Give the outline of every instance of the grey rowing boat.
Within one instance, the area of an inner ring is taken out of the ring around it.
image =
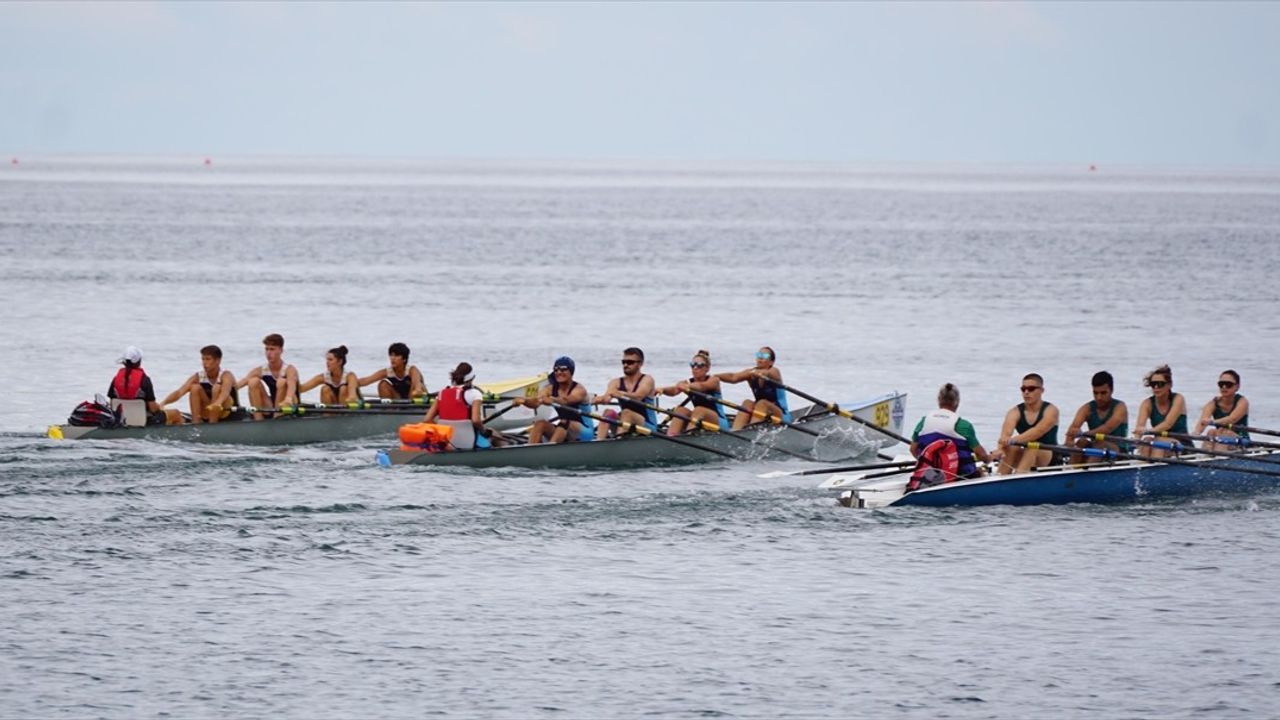
[[[212,423],[108,428],[62,425],[50,426],[49,436],[58,439],[81,439],[92,440],[139,439],[211,444],[230,444],[260,446],[274,446],[346,441],[382,435],[394,435],[403,424],[420,421],[427,407],[402,406],[375,407],[362,411],[346,411],[327,415],[318,410],[303,415],[285,415],[258,421],[247,419]],[[494,414],[505,409],[512,398],[535,395],[546,382],[545,376],[538,376],[481,385],[495,399],[492,405],[486,404],[486,414]],[[500,432],[527,427],[534,419],[534,412],[519,406],[494,419],[488,426]]]
[[[872,399],[841,406],[869,424],[855,422],[817,406],[806,408],[794,414],[796,426],[816,432],[818,437],[785,427],[760,424],[733,433],[701,433],[680,436],[677,442],[661,437],[630,436],[600,441],[515,446],[471,451],[431,452],[402,448],[378,451],[377,463],[388,467],[392,465],[553,468],[603,467],[613,468],[722,461],[725,453],[742,460],[784,458],[783,450],[804,455],[818,462],[836,462],[859,459],[897,442],[887,435],[876,431],[876,426],[901,435],[906,399],[906,394],[890,393]],[[730,434],[751,439],[751,444],[730,438]]]

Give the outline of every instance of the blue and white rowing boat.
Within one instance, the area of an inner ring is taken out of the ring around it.
[[[910,471],[889,476],[835,476],[820,487],[842,490],[839,498],[842,505],[858,508],[925,506],[930,507],[1088,503],[1106,504],[1216,495],[1233,495],[1280,490],[1280,452],[1273,450],[1252,450],[1231,458],[1194,456],[1171,462],[1129,460],[1117,462],[1043,468],[1029,473],[962,480],[906,492]]]

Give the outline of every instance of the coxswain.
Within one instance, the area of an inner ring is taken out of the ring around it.
[[[483,449],[491,446],[483,422],[483,393],[473,387],[474,375],[472,365],[462,361],[450,374],[450,385],[439,391],[434,402],[426,413],[423,422],[450,425],[455,429],[450,443],[457,450]]]
[[[242,377],[237,384],[237,388],[248,388],[250,404],[255,408],[253,415],[254,420],[262,420],[264,415],[256,409],[271,409],[286,405],[296,405],[298,401],[299,378],[295,366],[284,362],[282,357],[284,342],[282,335],[274,332],[263,337],[264,354],[266,363],[251,370]]]
[[[717,375],[719,380],[730,383],[747,382],[755,398],[742,403],[743,410],[736,415],[731,429],[737,430],[772,418],[789,423],[792,419],[787,406],[786,393],[778,386],[783,382],[781,372],[776,366],[776,352],[771,348],[766,346],[760,348],[755,355],[755,366],[738,372],[724,372]]]
[[[298,390],[298,396],[314,388],[320,387],[320,403],[325,404],[342,404],[360,401],[358,378],[356,374],[345,369],[349,349],[344,345],[326,351],[326,370],[303,383]]]
[[[142,351],[135,346],[128,346],[117,361],[123,366],[117,373],[109,386],[107,398],[124,400],[143,400],[146,405],[146,425],[159,425],[182,422],[181,414],[176,410],[166,412],[157,401],[152,381],[142,367]]]
[[[691,375],[688,379],[656,390],[662,395],[673,396],[685,393],[692,408],[678,407],[673,412],[679,417],[673,417],[668,426],[668,435],[678,435],[683,432],[701,429],[704,423],[710,423],[718,426],[721,431],[730,430],[730,424],[724,410],[724,406],[718,401],[721,397],[720,378],[710,374],[711,363],[708,350],[699,349],[689,362]]]
[[[1091,382],[1093,399],[1079,408],[1070,424],[1065,436],[1066,444],[1079,448],[1094,448],[1115,451],[1127,451],[1127,447],[1122,447],[1114,441],[1096,439],[1097,435],[1128,437],[1128,413],[1126,403],[1113,397],[1114,387],[1114,378],[1108,371],[1099,371],[1093,375]],[[1101,458],[1072,452],[1070,462],[1074,464],[1094,462]]]
[[[1212,437],[1248,439],[1248,433],[1232,426],[1248,426],[1249,401],[1238,392],[1240,385],[1240,375],[1235,371],[1229,369],[1220,374],[1218,382],[1218,395],[1204,406],[1195,431],[1197,435],[1204,433]],[[1217,450],[1240,449],[1241,444],[1209,442],[1205,444],[1206,449]]]
[[[220,366],[223,353],[217,345],[208,345],[200,349],[202,369],[188,378],[179,388],[168,395],[160,404],[166,407],[186,394],[189,398],[191,424],[199,424],[203,422],[214,423],[227,419],[239,419],[241,414],[234,375]]]
[[[1172,372],[1168,365],[1163,365],[1148,373],[1144,380],[1144,385],[1151,388],[1153,394],[1140,403],[1135,428],[1134,437],[1141,438],[1148,436],[1161,436],[1165,433],[1185,436],[1188,432],[1185,398],[1179,393],[1172,392]],[[1138,448],[1137,454],[1147,457],[1163,458],[1170,453],[1164,449],[1144,445]],[[1151,427],[1143,430],[1149,422]]]
[[[1056,406],[1043,400],[1044,380],[1038,373],[1029,373],[1023,377],[1020,389],[1024,401],[1008,410],[1000,434],[998,446],[992,454],[993,459],[1000,460],[999,474],[1028,473],[1032,468],[1050,465],[1054,460],[1054,451],[1041,449],[1033,451],[1011,444],[1037,442],[1049,445],[1058,445],[1058,433],[1059,411]]]
[[[569,441],[591,441],[594,437],[594,420],[584,413],[590,412],[590,395],[586,388],[572,379],[576,369],[574,361],[566,356],[561,356],[554,362],[552,371],[548,377],[549,383],[541,389],[536,398],[516,398],[512,404],[535,409],[541,405],[558,405],[564,407],[554,407],[557,414],[555,420],[537,419],[529,432],[529,444],[548,442],[559,444]]]
[[[656,411],[652,407],[656,405],[655,382],[652,377],[642,372],[644,353],[639,347],[628,347],[623,351],[621,362],[623,375],[609,382],[604,393],[593,398],[592,404],[618,403],[619,411],[608,410],[606,415],[633,426],[642,426],[655,431],[658,424]],[[599,423],[596,433],[596,439],[605,439],[617,427],[608,423]]]
[[[407,364],[411,351],[405,343],[395,341],[388,349],[388,367],[377,371],[370,375],[359,379],[358,384],[363,387],[377,382],[378,396],[383,399],[395,399],[406,400],[424,397],[428,394],[422,374],[416,366]]]
[[[938,409],[922,417],[912,433],[909,449],[912,456],[919,458],[923,450],[939,440],[949,441],[954,444],[958,462],[956,472],[957,478],[946,477],[947,483],[958,478],[974,478],[984,475],[982,468],[975,462],[975,458],[985,463],[991,461],[991,456],[978,441],[975,429],[970,421],[959,416],[960,392],[954,384],[946,383],[940,389],[937,396]]]

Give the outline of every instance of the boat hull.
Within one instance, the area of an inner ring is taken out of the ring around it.
[[[1017,506],[1078,503],[1109,504],[1160,500],[1212,495],[1231,495],[1261,491],[1280,490],[1280,477],[1241,472],[1239,468],[1280,471],[1280,465],[1257,462],[1256,458],[1280,459],[1280,452],[1252,452],[1239,458],[1201,457],[1186,465],[1130,461],[1110,465],[1066,466],[1017,475],[995,476],[944,484],[904,494],[906,475],[856,487],[842,494],[841,503],[854,507],[916,506],[939,507],[1003,505]]]
[[[290,415],[258,421],[247,419],[208,424],[163,425],[140,427],[103,428],[62,425],[51,428],[49,435],[63,439],[107,440],[138,439],[210,444],[228,444],[258,446],[276,446],[348,441],[383,435],[394,435],[403,424],[421,421],[427,407],[380,409],[324,415],[320,414]],[[505,399],[535,395],[546,381],[543,376],[520,380],[506,381],[489,386],[500,391],[493,406],[486,405],[486,412],[491,413],[509,406]],[[527,426],[534,421],[534,412],[520,406],[493,420],[488,426],[499,431],[516,430]]]
[[[745,442],[728,437],[729,433],[709,433],[679,436],[680,443],[659,437],[631,436],[600,441],[529,445],[473,451],[437,452],[397,449],[379,451],[377,462],[383,466],[408,465],[439,467],[460,466],[479,468],[499,467],[558,468],[628,467],[701,463],[727,460],[720,452],[742,460],[790,458],[782,450],[804,454],[819,462],[835,462],[859,458],[897,441],[861,424],[816,408],[806,408],[794,414],[798,424],[824,435],[818,438],[784,427],[758,425],[733,433],[752,442]],[[854,415],[900,433],[906,394],[890,393],[865,402],[846,406]]]

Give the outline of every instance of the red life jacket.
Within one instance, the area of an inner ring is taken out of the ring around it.
[[[959,454],[955,443],[948,439],[940,439],[932,442],[920,452],[917,465],[907,485],[907,493],[917,489],[947,482],[953,482],[958,478]]]
[[[142,389],[143,380],[147,376],[140,366],[135,368],[121,368],[117,373],[111,385],[116,397],[123,400],[139,399]]]
[[[466,387],[460,386],[449,386],[440,391],[437,398],[438,408],[438,418],[444,420],[469,420],[471,416],[469,407],[463,398]]]

